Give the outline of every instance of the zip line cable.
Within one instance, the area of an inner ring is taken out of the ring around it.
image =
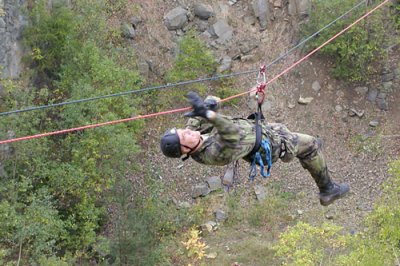
[[[28,136],[6,140],[0,141],[0,145],[3,144],[15,142],[32,139],[40,138],[48,136],[62,134],[70,132],[109,125],[131,121],[169,114],[181,112],[186,111],[191,109],[191,107],[187,107],[185,108],[175,109],[162,112],[154,113],[145,115],[141,115],[133,117],[101,123],[88,125],[79,127],[50,132]],[[271,83],[311,56],[342,34],[369,15],[381,7],[385,4],[391,0],[385,0],[374,8],[369,11],[352,23],[346,27],[315,49],[299,60],[268,81],[265,85],[267,85]],[[251,90],[235,95],[226,98],[220,101],[222,102],[239,97],[252,92],[257,89],[251,89]]]
[[[236,76],[244,75],[254,73],[258,71],[258,70],[250,70],[242,72],[238,72],[229,74],[219,75],[207,78],[203,78],[164,85],[149,87],[136,90],[117,93],[87,98],[46,105],[29,107],[24,109],[9,111],[0,113],[0,116],[5,116],[19,113],[56,107],[78,103],[80,103],[102,99],[140,93],[143,92],[180,86],[209,81],[218,80],[224,78],[230,78]],[[343,14],[332,21],[305,39],[300,42],[285,53],[275,59],[265,67],[268,68],[285,58],[294,51],[322,32],[323,31],[331,26],[351,12],[358,8],[369,0],[361,0],[358,4],[354,6]]]

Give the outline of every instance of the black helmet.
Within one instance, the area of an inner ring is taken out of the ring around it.
[[[162,151],[165,156],[173,158],[180,158],[182,154],[181,151],[180,139],[175,128],[172,129],[168,130],[167,130],[162,137],[161,140],[160,146]]]

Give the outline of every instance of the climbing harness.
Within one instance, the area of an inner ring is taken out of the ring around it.
[[[270,170],[272,166],[272,154],[270,146],[268,139],[262,140],[262,129],[261,122],[264,121],[264,116],[262,112],[262,105],[265,97],[266,79],[266,66],[262,65],[260,68],[257,79],[256,95],[257,105],[257,112],[254,114],[255,122],[256,139],[255,144],[252,150],[249,154],[249,156],[252,160],[251,167],[249,175],[249,179],[253,181],[256,174],[256,162],[260,165],[261,171],[260,169],[261,175],[265,178],[270,176]],[[262,158],[260,154],[260,147],[265,151],[265,160],[267,163],[267,173],[264,172],[264,164]]]

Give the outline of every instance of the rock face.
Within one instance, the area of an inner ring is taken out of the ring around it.
[[[23,15],[20,7],[24,4],[25,0],[0,0],[0,77],[7,78],[18,78],[22,70],[21,59],[23,52],[22,46],[19,42],[21,35],[21,30],[26,23],[26,19]]]
[[[259,19],[260,26],[261,30],[267,29],[266,28],[268,23],[269,15],[269,4],[268,0],[253,0],[252,4],[255,16]]]
[[[306,17],[310,14],[311,6],[311,1],[309,0],[289,0],[289,4],[288,8],[289,14],[293,16],[296,15],[300,16],[301,17]]]

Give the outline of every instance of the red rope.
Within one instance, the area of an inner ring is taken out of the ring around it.
[[[6,140],[0,141],[0,145],[3,144],[44,137],[61,134],[98,127],[115,124],[131,121],[139,119],[143,119],[158,116],[186,111],[191,110],[190,106],[185,108],[176,109],[155,113],[145,115],[141,115],[133,117],[101,123],[83,126],[75,128],[66,129],[57,131],[44,133],[28,136]],[[385,0],[374,8],[366,13],[358,19],[342,30],[336,34],[328,40],[299,60],[268,81],[265,85],[268,85],[273,82],[299,64],[305,60],[339,36],[345,32],[363,19],[381,7],[390,0]],[[250,93],[256,90],[258,88],[254,88],[248,91],[222,99],[221,102],[224,102],[232,99],[237,98]]]

